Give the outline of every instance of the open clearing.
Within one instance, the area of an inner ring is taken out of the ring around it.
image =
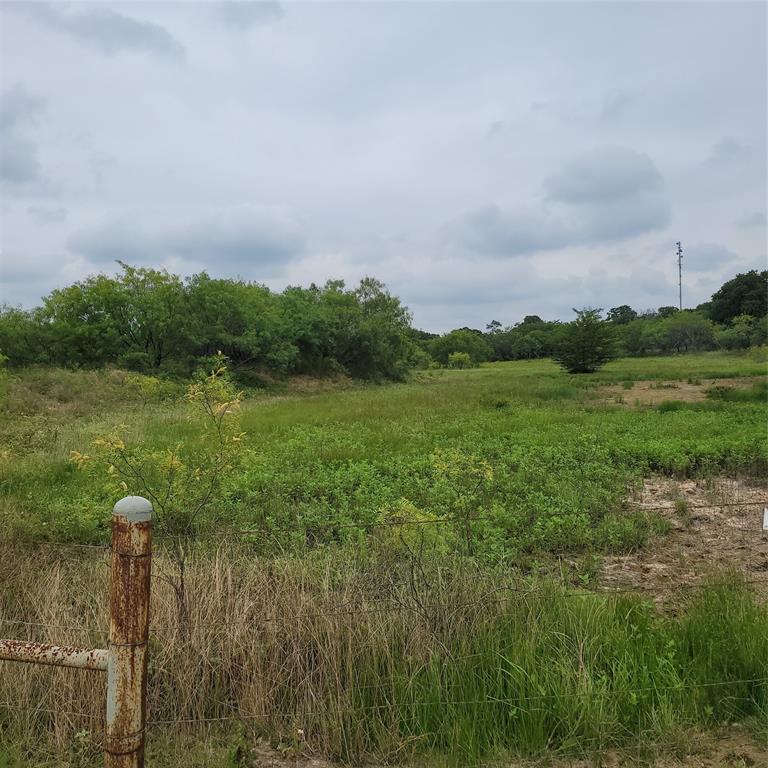
[[[723,379],[713,378],[709,379],[681,380],[643,381],[627,382],[632,386],[608,386],[601,389],[606,402],[619,404],[631,408],[654,406],[671,401],[689,403],[707,401],[709,390],[716,388],[726,390],[748,390],[764,379],[757,377],[735,377]]]

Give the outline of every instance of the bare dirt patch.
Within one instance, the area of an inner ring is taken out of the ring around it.
[[[742,576],[760,592],[768,596],[768,540],[762,530],[763,508],[768,505],[768,488],[749,481],[736,479],[696,480],[677,480],[669,478],[652,478],[644,481],[643,489],[629,502],[631,507],[659,514],[672,526],[669,534],[661,537],[645,550],[622,556],[611,556],[604,558],[599,580],[606,588],[631,589],[649,593],[658,603],[664,601],[683,587],[699,584],[712,577],[713,572],[732,571]]]
[[[719,387],[746,390],[762,379],[760,377],[741,377],[722,379],[697,379],[690,381],[638,381],[633,383],[631,389],[620,385],[603,386],[600,390],[602,402],[622,405],[629,408],[658,405],[666,401],[699,402],[707,399],[707,390],[713,387]]]

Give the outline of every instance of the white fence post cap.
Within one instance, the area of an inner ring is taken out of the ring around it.
[[[151,519],[153,508],[151,502],[145,498],[140,496],[127,496],[117,502],[113,509],[113,515],[123,517],[132,522],[144,522]]]

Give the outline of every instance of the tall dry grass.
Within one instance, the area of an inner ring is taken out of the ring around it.
[[[630,597],[576,594],[556,585],[524,583],[499,570],[481,569],[459,560],[435,564],[401,561],[338,562],[327,556],[313,560],[258,560],[240,546],[195,552],[188,561],[189,621],[183,622],[169,581],[172,560],[160,550],[154,560],[149,701],[150,740],[169,733],[205,737],[213,729],[227,730],[240,721],[249,737],[262,736],[301,751],[352,761],[368,758],[402,762],[419,753],[451,755],[461,763],[509,752],[529,754],[549,749],[586,753],[609,746],[658,740],[685,726],[738,720],[768,712],[768,614],[741,585],[728,583],[703,591],[678,618],[659,616],[650,604]],[[104,648],[107,628],[108,557],[104,551],[4,545],[0,548],[0,631],[5,637]],[[22,755],[69,754],[74,744],[98,747],[105,699],[104,677],[97,673],[0,662],[0,735]]]

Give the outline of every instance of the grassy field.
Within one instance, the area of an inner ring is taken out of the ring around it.
[[[599,560],[659,549],[671,535],[671,517],[632,502],[647,477],[694,478],[704,489],[723,476],[761,486],[768,464],[765,349],[742,355],[718,353],[615,361],[593,376],[567,376],[548,361],[491,364],[469,371],[427,371],[408,384],[377,387],[342,384],[313,392],[290,385],[246,393],[239,418],[244,437],[186,551],[188,603],[180,611],[173,592],[174,549],[163,537],[167,521],[158,519],[158,551],[155,580],[150,715],[154,765],[173,765],[200,752],[199,765],[260,765],[248,750],[260,739],[288,758],[313,754],[349,762],[467,764],[532,757],[601,759],[606,754],[625,754],[640,762],[691,750],[693,734],[740,722],[758,745],[768,736],[768,615],[762,590],[739,573],[711,572],[708,587],[689,591],[669,610],[640,594],[606,594],[600,589]],[[79,372],[33,369],[15,373],[5,384],[1,459],[0,634],[28,639],[103,645],[106,572],[97,550],[68,550],[59,544],[107,542],[110,507],[126,491],[117,487],[93,440],[115,434],[161,464],[180,444],[188,456],[205,452],[211,437],[181,398],[184,387],[112,371]],[[87,716],[100,713],[101,683],[74,672],[1,665],[0,678],[0,765],[98,765],[98,730]],[[679,499],[674,507],[683,517],[692,514]]]
[[[258,395],[245,400],[241,424],[246,436],[237,471],[231,474],[210,522],[216,530],[251,528],[253,545],[260,551],[298,552],[323,544],[358,543],[373,524],[391,519],[440,518],[450,523],[441,529],[450,538],[472,518],[472,554],[494,558],[541,550],[627,550],[645,542],[653,521],[627,514],[623,504],[629,490],[649,474],[764,474],[768,454],[765,437],[765,357],[708,354],[685,357],[621,360],[590,376],[568,377],[547,361],[494,364],[472,370],[428,372],[406,385],[355,388],[312,395]],[[10,408],[4,420],[0,526],[16,537],[94,542],[106,540],[107,512],[120,492],[107,485],[105,473],[78,471],[70,452],[92,453],[94,438],[119,430],[124,442],[161,452],[181,443],[190,451],[208,436],[167,391],[168,399],[157,403],[126,383],[121,372],[81,374],[42,370],[23,375],[12,387]],[[645,379],[668,384],[698,382],[703,393],[718,378],[718,397],[678,403],[670,386],[668,401],[652,407],[619,402],[604,389]],[[758,377],[745,388],[722,390],[739,377]],[[447,541],[445,547],[456,549],[461,542]]]

